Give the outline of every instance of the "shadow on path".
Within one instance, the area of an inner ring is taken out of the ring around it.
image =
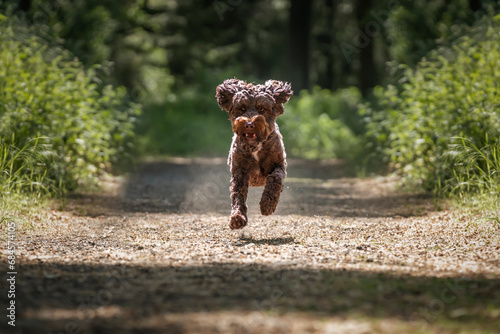
[[[17,328],[33,334],[72,329],[71,333],[172,333],[195,332],[190,326],[195,326],[196,319],[175,321],[175,315],[225,312],[258,312],[262,315],[270,314],[281,315],[288,313],[308,314],[320,317],[328,316],[343,317],[395,318],[405,322],[413,321],[415,326],[426,326],[436,321],[440,322],[456,314],[454,321],[466,325],[473,322],[476,329],[493,330],[495,324],[493,319],[484,318],[485,307],[499,307],[500,293],[500,281],[481,278],[471,279],[408,277],[358,271],[307,269],[282,269],[279,265],[245,264],[218,264],[192,267],[111,265],[71,265],[51,263],[43,264],[24,265],[22,279],[18,284],[18,289],[23,292],[16,301],[20,313]],[[207,329],[218,324],[202,323],[200,328]],[[456,310],[467,310],[458,314]]]

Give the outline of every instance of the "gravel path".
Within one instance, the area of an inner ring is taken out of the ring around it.
[[[445,210],[437,211],[430,196],[395,192],[393,180],[379,177],[363,179],[343,178],[345,166],[336,161],[314,162],[290,161],[284,192],[276,214],[266,217],[260,216],[258,203],[261,189],[251,189],[249,201],[249,226],[240,231],[229,230],[229,175],[224,159],[179,159],[148,161],[129,179],[108,181],[105,192],[72,196],[63,210],[55,210],[31,218],[34,228],[20,227],[18,233],[18,272],[16,289],[17,321],[15,330],[3,320],[0,329],[4,333],[337,333],[500,333],[500,229],[492,223],[472,220],[464,214]],[[7,306],[6,293],[1,293],[0,302]]]

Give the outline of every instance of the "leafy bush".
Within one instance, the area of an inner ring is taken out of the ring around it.
[[[219,108],[214,97],[214,87],[210,93],[203,94],[195,90],[186,89],[176,94],[172,94],[165,102],[146,104],[138,130],[141,150],[150,154],[183,155],[201,155],[205,156],[218,155],[225,155],[229,149],[229,145],[232,135],[231,127],[226,113]]]
[[[278,119],[288,153],[292,156],[310,159],[337,158],[355,158],[360,151],[361,145],[360,134],[364,131],[357,112],[357,105],[361,98],[359,91],[355,88],[340,90],[334,93],[328,90],[317,87],[311,92],[303,91],[298,96],[294,96],[285,107],[285,114]]]
[[[500,100],[498,85],[500,81],[500,15],[494,18],[486,18],[481,20],[463,36],[455,40],[451,45],[439,48],[421,61],[415,70],[405,69],[405,76],[402,80],[406,82],[399,87],[391,86],[376,89],[375,93],[377,100],[362,111],[368,123],[368,137],[373,139],[379,152],[387,157],[393,168],[400,171],[406,184],[422,186],[427,189],[433,189],[445,180],[452,180],[454,161],[446,158],[451,148],[452,138],[458,136],[471,140],[481,147],[484,143],[485,133],[491,138],[497,138],[500,134],[500,114],[499,110]]]
[[[0,22],[0,79],[0,138],[14,138],[13,146],[21,147],[32,139],[43,136],[49,138],[50,146],[50,153],[57,157],[46,175],[47,179],[56,180],[69,189],[81,184],[94,183],[99,172],[109,168],[111,164],[129,158],[131,142],[133,135],[133,124],[138,112],[137,106],[128,102],[125,88],[101,87],[94,70],[85,70],[80,62],[72,57],[70,53],[55,47],[50,48],[28,28],[14,19],[10,20],[3,18]]]

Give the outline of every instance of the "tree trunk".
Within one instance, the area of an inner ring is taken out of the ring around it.
[[[469,8],[473,11],[475,12],[481,9],[482,5],[482,1],[480,0],[469,0]]]
[[[374,60],[373,47],[374,43],[373,39],[367,31],[367,16],[373,6],[373,0],[357,0],[356,15],[359,31],[367,41],[364,46],[360,48],[360,52],[359,56],[360,66],[358,76],[359,79],[358,86],[364,96],[377,84],[377,75]]]
[[[311,19],[312,1],[308,0],[291,0],[289,24],[289,43],[290,47],[289,62],[289,78],[296,92],[309,88],[309,58],[310,46],[309,48]]]
[[[19,9],[26,12],[30,9],[32,0],[19,0]]]
[[[326,76],[326,87],[332,90],[336,89],[335,85],[334,75],[334,60],[335,56],[334,45],[336,45],[336,41],[334,27],[334,22],[337,5],[337,2],[334,0],[326,0],[326,6],[328,10],[327,18],[327,22],[329,42],[327,49],[328,50],[326,55],[327,59]]]

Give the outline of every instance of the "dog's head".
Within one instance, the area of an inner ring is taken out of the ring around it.
[[[237,134],[242,140],[249,142],[263,142],[275,130],[275,119],[284,112],[283,104],[287,102],[293,93],[290,84],[274,80],[268,80],[264,85],[256,85],[236,79],[228,79],[218,86],[216,90],[216,95],[219,106],[224,110],[228,112],[232,126],[233,132]]]

